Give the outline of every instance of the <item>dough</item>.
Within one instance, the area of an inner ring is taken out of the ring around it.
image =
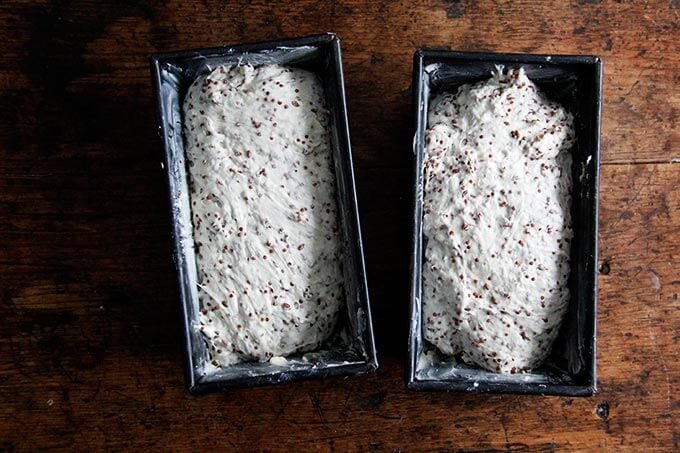
[[[460,355],[463,361],[493,371],[507,373],[521,372],[539,366],[549,354],[570,298],[568,287],[570,242],[573,235],[570,216],[571,192],[571,148],[574,142],[573,117],[563,107],[546,99],[522,70],[504,72],[498,67],[490,80],[463,86],[457,92],[436,95],[430,102],[425,154],[424,233],[426,245],[423,273],[423,329],[425,338],[446,355]]]
[[[192,220],[197,263],[199,294],[201,309],[199,326],[210,349],[212,365],[224,367],[237,362],[253,360],[261,361],[318,348],[333,331],[343,299],[342,252],[338,223],[332,155],[329,133],[329,114],[325,107],[322,86],[314,74],[304,70],[271,65],[254,68],[242,65],[219,67],[196,80],[189,89],[184,102],[186,152],[190,181]]]

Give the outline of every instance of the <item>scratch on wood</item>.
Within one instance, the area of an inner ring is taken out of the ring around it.
[[[347,409],[350,397],[351,397],[354,391],[354,386],[353,384],[346,390],[345,395],[345,399],[341,409],[340,412],[343,416],[347,416]]]
[[[309,396],[313,407],[319,418],[322,423],[327,423],[323,414],[323,409],[320,400],[320,391],[309,392]]]
[[[649,269],[647,271],[651,279],[651,287],[656,290],[659,290],[661,287],[661,285],[659,277],[653,270]]]
[[[661,367],[664,374],[666,385],[666,404],[669,411],[672,411],[671,392],[671,385],[666,359],[658,343],[656,335],[654,332],[652,324],[652,319],[654,315],[654,310],[653,306],[649,306],[649,310],[647,318],[648,324],[648,332],[654,348],[658,357],[660,358]],[[656,284],[659,287],[655,287],[656,292],[655,299],[655,305],[658,305],[660,301],[660,289],[661,287],[659,279],[651,270],[647,272],[653,273],[656,278]]]
[[[509,438],[505,422],[505,417],[501,416],[500,418],[501,426],[502,427],[505,439],[505,448],[508,449],[509,449],[510,441],[509,443]]]
[[[654,172],[652,169],[649,173],[647,178],[644,183],[640,185],[640,186],[633,196],[629,199],[624,199],[625,204],[624,209],[630,208],[637,199],[641,193],[644,188],[648,187]],[[623,217],[619,216],[619,218],[608,228],[612,229],[620,223]]]
[[[383,419],[392,420],[397,420],[401,421],[403,420],[403,416],[399,415],[394,415],[380,414],[376,414],[376,416]]]
[[[285,410],[289,403],[293,395],[289,393],[285,398],[282,394],[278,394],[279,408],[275,414],[275,420],[279,420],[282,415],[284,414]]]

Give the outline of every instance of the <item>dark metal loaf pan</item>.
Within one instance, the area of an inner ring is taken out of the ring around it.
[[[277,41],[153,55],[151,61],[154,94],[157,103],[159,132],[165,151],[164,162],[167,178],[173,228],[174,258],[179,284],[185,342],[187,387],[194,393],[228,388],[257,386],[301,379],[362,374],[376,369],[377,365],[360,230],[346,109],[340,41],[334,33],[315,36]],[[346,304],[337,333],[319,351],[288,357],[288,363],[283,366],[254,362],[237,364],[223,369],[216,373],[206,373],[203,368],[208,358],[207,347],[195,325],[199,306],[196,285],[196,271],[182,133],[182,101],[192,81],[198,76],[222,64],[248,64],[255,65],[278,64],[303,68],[315,72],[321,78],[331,118],[331,135],[340,219],[346,251],[344,269]]]
[[[415,390],[434,390],[579,396],[592,395],[596,390],[597,241],[598,227],[598,195],[601,109],[602,101],[602,63],[600,58],[591,56],[560,56],[455,52],[419,50],[414,57],[413,90],[415,123],[414,152],[414,200],[411,266],[411,320],[409,338],[407,373],[408,387]],[[574,234],[570,253],[571,271],[569,282],[571,297],[569,307],[551,355],[543,366],[529,373],[508,375],[493,373],[452,360],[442,359],[437,363],[425,358],[425,352],[434,347],[423,339],[421,322],[423,247],[422,227],[423,179],[423,157],[428,105],[432,92],[455,91],[461,85],[488,79],[496,64],[510,68],[524,67],[527,74],[549,98],[559,102],[574,114],[577,142],[572,150],[573,166],[572,218]]]

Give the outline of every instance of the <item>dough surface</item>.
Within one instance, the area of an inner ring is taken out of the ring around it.
[[[423,332],[426,339],[446,355],[460,355],[463,361],[495,372],[512,373],[529,370],[540,365],[549,355],[570,297],[568,288],[570,241],[573,235],[570,214],[572,179],[570,149],[574,142],[573,118],[563,107],[546,99],[522,70],[504,72],[498,67],[490,80],[463,86],[456,93],[437,94],[430,103],[426,141],[423,233],[425,238],[425,262],[423,266]]]
[[[186,150],[201,313],[198,327],[208,343],[213,365],[223,367],[238,362],[254,360],[261,361],[318,348],[333,331],[344,296],[341,263],[343,255],[338,224],[332,153],[329,132],[329,115],[325,106],[322,85],[314,74],[304,70],[272,65],[254,67],[242,66],[221,66],[194,81],[185,98],[184,105]]]

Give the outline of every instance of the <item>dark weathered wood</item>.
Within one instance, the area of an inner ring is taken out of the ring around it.
[[[680,182],[679,91],[678,2],[548,2],[430,1],[426,2],[300,1],[278,6],[269,2],[83,1],[6,1],[0,4],[0,344],[0,448],[25,450],[50,446],[64,449],[185,448],[205,447],[283,449],[296,445],[319,450],[440,448],[458,450],[584,450],[604,447],[678,449],[680,292]],[[381,362],[379,373],[366,377],[301,383],[193,397],[184,390],[178,305],[170,252],[169,223],[154,124],[147,57],[152,52],[308,34],[334,30],[342,36],[348,98],[369,277]],[[405,392],[403,377],[406,339],[411,57],[420,45],[466,50],[601,54],[605,59],[605,96],[601,198],[601,255],[599,345],[600,393],[591,398],[577,399]]]

